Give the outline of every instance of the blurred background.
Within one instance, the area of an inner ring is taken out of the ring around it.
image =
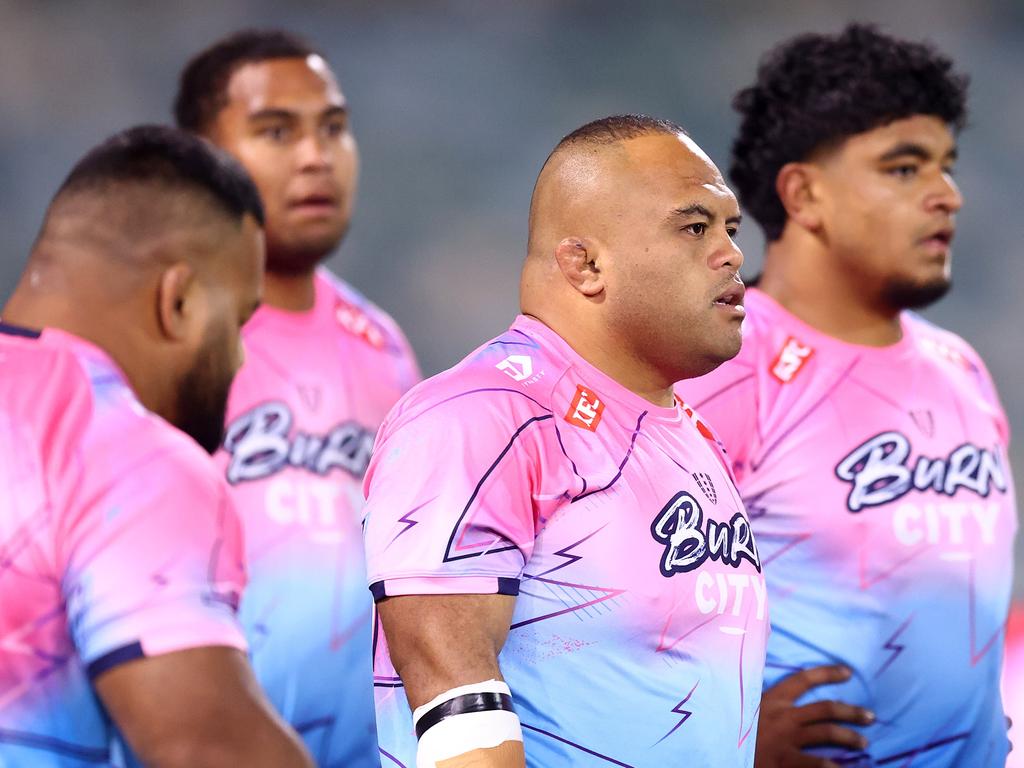
[[[848,0],[746,0],[653,2],[597,0],[347,0],[335,3],[186,0],[170,3],[0,1],[0,225],[5,244],[0,260],[0,304],[10,293],[49,199],[74,161],[91,145],[131,123],[167,120],[179,70],[190,55],[225,33],[247,26],[281,26],[307,35],[328,54],[349,100],[362,158],[360,191],[352,230],[330,266],[394,315],[407,332],[428,375],[452,365],[474,346],[505,329],[517,311],[518,272],[525,245],[527,207],[534,177],[553,143],[580,124],[606,114],[637,111],[678,120],[724,169],[736,121],[729,104],[733,93],[752,79],[758,58],[768,47],[797,32],[835,30],[849,20],[874,21],[895,34],[934,41],[972,75],[970,128],[962,136],[957,176],[966,200],[955,244],[955,291],[925,315],[964,336],[981,352],[997,381],[1017,437],[1013,454],[1018,488],[1024,488],[1024,355],[1019,315],[1007,316],[1020,299],[1024,275],[1019,205],[1024,197],[1024,0]],[[748,278],[758,271],[762,241],[752,220],[741,233]],[[1024,546],[1018,544],[1017,594],[1024,597]]]

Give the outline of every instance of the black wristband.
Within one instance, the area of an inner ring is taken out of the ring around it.
[[[416,722],[415,729],[417,739],[421,738],[426,731],[443,720],[457,715],[470,713],[502,710],[514,712],[511,696],[504,693],[490,692],[464,694],[443,702],[429,710]]]

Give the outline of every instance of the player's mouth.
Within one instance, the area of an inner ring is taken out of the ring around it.
[[[326,192],[321,193],[314,193],[294,198],[289,202],[288,207],[291,211],[308,215],[335,215],[341,206],[339,196]]]
[[[726,311],[733,315],[741,318],[745,316],[745,310],[742,304],[745,292],[745,287],[736,277],[736,281],[730,282],[729,286],[714,299],[713,305]]]
[[[920,243],[930,254],[938,256],[944,256],[948,253],[954,237],[955,229],[951,226],[947,226],[938,229],[920,240]]]

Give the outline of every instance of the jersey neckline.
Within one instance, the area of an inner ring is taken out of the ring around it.
[[[594,389],[598,395],[617,402],[638,411],[646,411],[649,416],[661,420],[677,422],[682,420],[684,415],[677,398],[673,406],[660,406],[632,391],[604,372],[587,361],[555,331],[536,318],[520,314],[510,328],[538,337],[550,345],[578,371],[584,380],[574,382]]]

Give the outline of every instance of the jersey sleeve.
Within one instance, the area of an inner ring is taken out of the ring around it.
[[[535,437],[550,414],[523,412],[498,394],[486,391],[458,396],[431,407],[387,421],[383,427],[364,484],[367,500],[364,530],[370,587],[375,599],[405,594],[518,594],[519,577],[533,550],[536,523],[532,492],[537,483]]]
[[[245,642],[235,616],[245,577],[240,524],[227,492],[213,468],[201,464],[206,457],[191,451],[192,445],[174,445],[131,463],[114,459],[101,449],[81,468],[79,485],[71,490],[70,511],[63,536],[63,589],[73,641],[92,678],[123,661],[201,646],[228,646],[245,650]]]

